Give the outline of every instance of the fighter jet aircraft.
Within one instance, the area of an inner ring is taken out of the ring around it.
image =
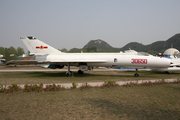
[[[28,37],[20,37],[23,42],[30,52],[31,53],[29,54],[34,56],[28,61],[10,61],[6,64],[14,64],[18,63],[25,64],[36,64],[42,67],[55,69],[56,68],[63,68],[64,66],[68,66],[67,76],[71,76],[73,74],[70,70],[70,66],[77,66],[80,68],[78,72],[79,73],[83,73],[83,71],[88,70],[91,66],[112,67],[121,67],[132,68],[136,68],[136,72],[133,76],[137,77],[139,76],[138,71],[138,69],[147,69],[145,68],[154,69],[163,69],[168,68],[171,66],[178,65],[176,64],[175,64],[169,59],[157,57],[147,54],[135,54],[134,52],[130,52],[110,53],[64,53],[39,40],[34,37],[30,36]]]

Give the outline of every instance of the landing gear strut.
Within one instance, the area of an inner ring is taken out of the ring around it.
[[[138,70],[136,67],[136,74],[135,72],[134,77],[139,77]]]
[[[71,71],[70,70],[70,63],[68,63],[68,71],[66,73],[67,77],[72,77],[73,76],[73,72]]]

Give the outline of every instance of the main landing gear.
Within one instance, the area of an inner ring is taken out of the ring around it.
[[[70,70],[70,63],[68,63],[68,71],[66,73],[67,77],[72,77],[73,76],[73,72],[71,71]]]
[[[134,77],[139,77],[138,70],[136,67],[136,74],[135,72]]]
[[[68,63],[68,71],[66,73],[67,77],[72,77],[74,75],[72,71],[70,71],[70,63]],[[78,74],[83,74],[83,71],[82,70],[78,70]]]
[[[78,70],[78,74],[83,74],[83,71],[82,70]]]

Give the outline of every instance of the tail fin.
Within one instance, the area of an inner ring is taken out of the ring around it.
[[[59,54],[62,52],[58,50],[43,42],[33,37],[29,37],[31,36],[27,37],[20,37],[23,42],[27,48],[30,52],[32,54]]]

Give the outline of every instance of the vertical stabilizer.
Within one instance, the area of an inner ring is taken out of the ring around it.
[[[62,52],[58,50],[43,42],[33,37],[20,37],[23,42],[27,48],[30,52],[32,54],[59,54]]]

